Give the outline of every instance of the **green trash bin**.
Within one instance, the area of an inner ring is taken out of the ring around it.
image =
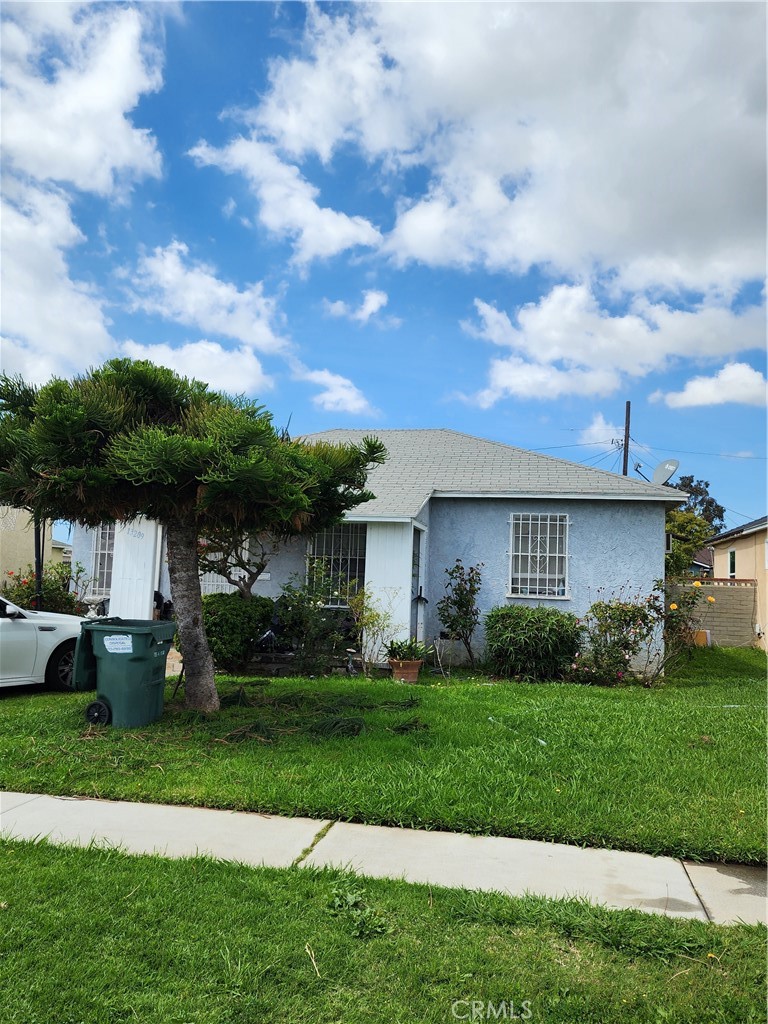
[[[75,653],[74,686],[77,690],[96,689],[97,699],[86,708],[86,719],[93,724],[110,724],[119,728],[137,728],[162,718],[167,655],[177,626],[171,621],[136,620],[113,617],[83,622]]]

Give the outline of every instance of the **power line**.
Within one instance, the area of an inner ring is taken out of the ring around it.
[[[577,447],[598,446],[610,445],[613,439],[608,439],[608,438],[603,441],[583,442],[578,443],[544,447],[530,450],[536,452],[542,452],[552,450]]]
[[[671,452],[677,454],[690,454],[731,459],[742,459],[762,461],[766,461],[766,457],[749,455],[735,454],[727,454],[662,448],[649,445],[645,445],[634,438],[630,439],[651,451],[664,452]]]
[[[729,454],[673,449],[656,447],[642,442],[630,435],[630,439],[648,451],[667,452],[678,454],[690,454],[729,459],[740,459],[766,461],[768,457],[740,454]],[[529,450],[536,452],[541,452],[578,447],[601,446],[610,445],[614,438],[607,438],[600,441],[582,442],[541,447]],[[574,430],[579,428],[568,428]]]

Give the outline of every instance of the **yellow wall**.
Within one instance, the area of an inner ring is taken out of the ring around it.
[[[714,543],[714,578],[727,579],[729,575],[729,551],[735,551],[735,579],[753,579],[757,581],[755,624],[759,624],[764,634],[758,643],[763,649],[768,650],[768,528],[764,527],[755,532]]]
[[[7,570],[18,571],[34,563],[34,535],[33,528],[28,512],[0,505],[0,584],[6,578]],[[44,550],[44,561],[62,561],[63,551],[52,547],[52,524],[49,523],[45,531]]]

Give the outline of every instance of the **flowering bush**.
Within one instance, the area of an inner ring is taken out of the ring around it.
[[[462,560],[458,558],[454,566],[444,570],[448,579],[445,585],[446,593],[437,604],[438,617],[452,640],[460,640],[464,646],[469,658],[470,666],[474,667],[475,662],[472,647],[472,638],[479,623],[481,614],[477,604],[477,599],[481,588],[483,563],[468,567],[464,567]]]
[[[690,589],[681,588],[674,601],[667,601],[663,581],[657,581],[650,595],[630,594],[624,591],[606,600],[601,599],[593,603],[582,622],[584,630],[584,648],[571,665],[572,680],[605,685],[617,685],[631,678],[638,678],[648,687],[692,646],[694,631],[700,626],[696,614],[701,585],[697,580]]]
[[[82,564],[76,562],[74,566],[58,562],[50,562],[43,565],[42,582],[42,609],[58,613],[84,615],[88,610],[82,599],[87,591],[90,581]],[[23,570],[8,570],[2,583],[2,594],[11,602],[21,608],[34,609],[36,598],[36,578],[34,566],[30,564]]]

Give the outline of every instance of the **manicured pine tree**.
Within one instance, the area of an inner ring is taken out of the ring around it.
[[[89,526],[145,516],[165,526],[172,594],[186,671],[185,706],[208,713],[219,709],[213,662],[203,626],[198,557],[198,539],[225,527],[279,538],[314,532],[340,520],[345,512],[374,497],[365,487],[368,468],[386,458],[381,442],[368,437],[359,445],[334,445],[293,440],[275,430],[270,414],[260,405],[213,391],[205,384],[144,361],[115,359],[72,380],[54,379],[38,389],[17,377],[0,376],[0,503],[26,509],[43,518],[67,520]]]

